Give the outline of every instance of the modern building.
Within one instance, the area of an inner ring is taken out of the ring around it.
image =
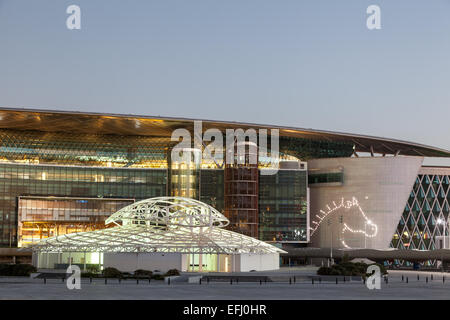
[[[22,109],[0,108],[0,248],[16,248],[34,241],[75,232],[88,232],[104,228],[107,217],[132,203],[156,197],[172,196],[196,199],[215,208],[231,222],[226,229],[270,243],[281,248],[297,247],[372,248],[377,249],[398,248],[426,250],[441,247],[450,248],[448,236],[449,190],[450,169],[443,167],[424,167],[423,160],[427,157],[450,157],[450,151],[410,142],[353,134],[299,128],[204,120],[200,123],[194,119]],[[224,156],[212,159],[203,156],[208,149],[212,130],[220,131],[224,144],[227,131],[256,132],[258,136],[257,152],[251,149],[253,142],[248,137],[241,141],[235,135],[236,149],[241,144],[247,152],[241,162],[227,163]],[[180,142],[171,136],[177,130],[185,130],[193,139],[182,151],[190,154],[193,161],[173,160],[172,151]],[[248,160],[256,156],[257,164]],[[279,155],[269,151],[279,149]],[[8,249],[8,257],[15,257]]]
[[[158,197],[134,203],[121,209],[109,217],[105,222],[114,226],[93,231],[73,233],[43,239],[33,244],[33,264],[39,268],[50,268],[65,269],[70,265],[79,265],[81,269],[114,267],[122,271],[131,272],[141,269],[166,271],[173,269],[190,272],[231,272],[275,270],[279,268],[279,254],[286,252],[265,242],[231,231],[223,229],[229,224],[229,220],[214,208],[194,199],[178,197]]]

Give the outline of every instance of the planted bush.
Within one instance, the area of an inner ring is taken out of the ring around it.
[[[98,275],[100,274],[91,272],[87,271],[89,272],[82,272],[81,275],[82,278],[97,278],[100,276]]]
[[[151,277],[153,273],[152,271],[148,270],[139,269],[135,271],[134,272],[134,276],[137,277]]]
[[[37,271],[37,269],[33,266],[29,264],[0,264],[0,276],[30,276],[30,274]]]
[[[180,274],[179,270],[175,269],[171,269],[167,271],[165,275],[166,276],[179,276]]]
[[[317,271],[317,274],[320,275],[329,275],[331,274],[331,270],[333,270],[329,267],[322,266],[324,267],[320,267]]]
[[[375,265],[379,267],[380,269],[380,271],[382,275],[386,275],[388,273],[384,265],[378,264],[379,263],[375,263],[370,265]]]
[[[160,274],[156,274],[152,276],[152,279],[157,280],[164,280],[164,276]]]
[[[108,267],[104,269],[102,273],[104,277],[109,278],[121,278],[122,276],[122,272],[115,268],[111,267]]]
[[[348,262],[342,262],[342,263],[334,265],[330,267],[322,267],[317,270],[317,275],[325,275],[346,276],[366,276],[367,269],[369,265],[360,262],[356,263]],[[387,274],[386,268],[382,265],[378,264],[373,264],[379,267],[382,275]]]

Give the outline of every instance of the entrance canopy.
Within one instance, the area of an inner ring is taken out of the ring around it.
[[[224,229],[229,223],[228,219],[212,207],[197,200],[179,197],[158,197],[140,201],[123,208],[112,215],[106,220],[106,224],[115,224],[116,226],[94,231],[68,234],[45,239],[30,245],[33,250],[39,252],[141,252],[222,254],[260,254],[283,253],[286,252],[263,241]]]

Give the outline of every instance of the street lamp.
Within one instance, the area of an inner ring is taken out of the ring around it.
[[[332,226],[332,222],[331,219],[328,219],[327,223],[328,229],[331,229],[330,236],[331,234],[330,241],[330,260],[331,266],[333,263],[333,245],[332,240],[333,234],[331,226]]]
[[[443,227],[443,235],[444,239],[443,244],[443,248],[446,249],[446,223],[445,219],[438,218],[440,219],[437,220],[437,224],[441,225],[442,223]]]

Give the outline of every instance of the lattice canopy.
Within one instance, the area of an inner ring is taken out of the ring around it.
[[[197,200],[177,197],[159,197],[141,201],[128,206],[120,210],[107,219],[106,224],[114,223],[118,226],[89,232],[73,233],[45,239],[30,245],[33,250],[43,252],[155,252],[178,253],[227,254],[254,253],[264,254],[275,253],[285,253],[281,249],[259,240],[221,228],[229,224],[228,219],[212,207]]]
[[[169,228],[182,226],[187,227],[226,227],[229,223],[228,219],[212,207],[200,201],[188,198],[176,197],[159,197],[143,200],[123,208],[112,215],[106,220],[106,224],[122,222],[123,225],[132,224],[144,224]]]

